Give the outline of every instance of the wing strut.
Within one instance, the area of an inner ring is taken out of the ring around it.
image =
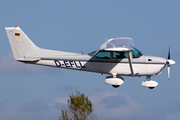
[[[132,59],[131,52],[129,51],[127,51],[129,63],[130,68],[132,76],[133,74],[134,76],[134,73],[132,63]]]

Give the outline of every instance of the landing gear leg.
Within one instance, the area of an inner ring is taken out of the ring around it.
[[[151,81],[151,76],[146,76],[146,80],[149,81]]]
[[[115,88],[117,88],[121,85],[111,85]],[[114,73],[113,76],[113,78],[117,78],[116,74],[117,75],[118,74]]]
[[[149,81],[151,81],[151,76],[147,76],[146,79]],[[154,89],[154,87],[147,87],[150,89]]]

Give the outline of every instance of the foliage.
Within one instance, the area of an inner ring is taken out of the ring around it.
[[[76,90],[76,94],[75,96],[72,92],[72,95],[69,95],[70,99],[67,100],[68,104],[68,109],[63,108],[61,111],[61,115],[59,120],[92,120],[97,119],[96,116],[97,115],[92,114],[93,111],[91,99],[90,101],[87,96],[86,98],[85,95],[80,93],[79,91],[77,92]]]

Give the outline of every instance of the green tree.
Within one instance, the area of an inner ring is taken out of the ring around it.
[[[76,91],[76,95],[75,96],[72,92],[72,95],[69,95],[70,99],[67,100],[68,106],[68,108],[62,108],[61,113],[60,119],[58,120],[95,120],[97,119],[96,115],[92,114],[93,111],[92,104],[91,100],[88,99],[88,97],[84,97],[86,96],[78,91]]]

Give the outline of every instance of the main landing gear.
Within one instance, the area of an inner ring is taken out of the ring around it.
[[[115,74],[116,75],[111,76],[107,76],[105,82],[106,84],[110,84],[111,85],[115,88],[117,88],[124,83],[124,78],[122,78],[122,77]]]
[[[117,88],[121,85],[111,85],[115,88]]]

